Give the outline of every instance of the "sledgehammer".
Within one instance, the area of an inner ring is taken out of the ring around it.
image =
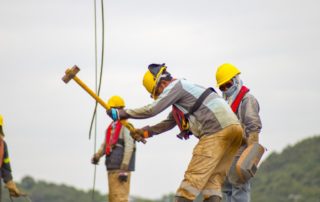
[[[65,72],[65,74],[62,79],[65,83],[67,83],[72,79],[77,83],[90,95],[101,105],[107,110],[111,109],[110,108],[102,99],[83,82],[75,75],[81,70],[75,64],[71,69],[67,69]],[[126,127],[129,131],[134,133],[135,131],[135,129],[133,125],[125,120],[121,120],[121,124]],[[142,139],[140,141],[144,143],[146,143],[146,140]]]

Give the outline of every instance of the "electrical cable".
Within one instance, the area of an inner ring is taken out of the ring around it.
[[[103,0],[101,0],[101,6],[102,24],[102,39],[101,56],[100,73],[99,83],[98,88],[97,94],[99,97],[100,93],[102,80],[103,73],[104,57],[104,9]],[[98,103],[96,100],[95,105],[95,106],[91,122],[90,126],[89,135],[89,139],[91,138],[91,134],[93,126],[93,122],[94,122],[97,109]]]
[[[98,72],[97,72],[98,67],[97,56],[97,23],[96,4],[96,0],[94,0],[94,32],[95,38],[94,36],[95,42],[95,92],[97,92],[97,76]],[[94,202],[95,185],[96,183],[96,165],[94,165],[93,180],[92,194],[91,198],[92,202]],[[96,142],[97,124],[97,115],[95,112],[95,132],[93,153],[97,152],[96,151]],[[90,140],[91,133],[92,125],[90,127],[89,138]]]
[[[100,95],[101,86],[102,82],[103,71],[104,59],[104,7],[103,0],[101,0],[101,7],[102,23],[101,21],[102,27],[102,35],[101,56],[100,73],[99,84],[98,84],[97,80],[98,75],[97,48],[97,11],[96,0],[94,0],[94,14],[95,34],[95,90],[98,96]],[[93,113],[90,126],[89,135],[89,139],[91,139],[91,135],[93,127],[93,123],[95,125],[94,142],[94,154],[96,151],[96,147],[97,127],[97,108],[98,102],[96,100],[95,104],[95,107]],[[96,180],[96,164],[94,167],[93,185],[92,192],[92,202],[94,201],[94,196]]]
[[[95,92],[97,93],[97,69],[98,64],[97,59],[97,18],[96,0],[94,0],[94,28],[95,50]],[[89,134],[89,139],[91,138],[92,122],[94,119],[95,117],[95,133],[94,144],[93,153],[97,152],[96,151],[96,141],[97,121],[97,115],[95,112],[93,116],[91,122]],[[91,198],[92,202],[94,202],[95,185],[96,177],[96,165],[94,165],[93,180],[92,194]]]

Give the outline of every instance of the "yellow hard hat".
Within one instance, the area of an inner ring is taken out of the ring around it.
[[[216,74],[216,78],[217,86],[219,87],[230,80],[237,75],[241,73],[236,67],[231,64],[227,63],[225,63],[218,67]]]
[[[0,126],[4,125],[3,124],[3,117],[0,113]]]
[[[119,96],[115,95],[116,96],[112,96],[108,101],[108,105],[113,108],[116,107],[125,107],[125,103],[123,99]]]
[[[163,64],[159,65],[160,64],[153,64],[149,65],[148,69],[144,75],[143,80],[143,84],[146,89],[151,95],[154,99],[155,98],[156,88],[160,79],[161,74],[162,76],[163,71],[165,71],[167,67]]]

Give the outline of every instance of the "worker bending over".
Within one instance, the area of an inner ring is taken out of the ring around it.
[[[171,106],[173,107],[167,118],[158,124],[138,129],[132,135],[136,140],[140,141],[144,138],[149,138],[153,136],[167,131],[178,125],[181,130],[182,137],[187,134],[194,134],[199,140],[193,151],[193,155],[179,188],[176,193],[176,202],[183,202],[193,201],[199,193],[203,194],[206,202],[220,202],[222,197],[221,187],[225,179],[226,173],[230,166],[233,158],[240,146],[242,139],[242,128],[236,116],[225,101],[211,88],[207,89],[183,79],[174,79],[167,70],[165,64],[150,64],[143,78],[143,85],[155,101],[145,106],[135,109],[119,109],[113,108],[107,111],[108,115],[114,120],[133,118],[134,119],[146,119],[154,116]]]
[[[128,202],[129,195],[130,189],[130,181],[131,171],[134,171],[135,167],[135,142],[131,136],[129,130],[121,125],[120,121],[115,121],[110,124],[106,130],[106,134],[105,139],[98,151],[94,155],[92,158],[92,163],[97,164],[102,156],[106,155],[106,159],[105,164],[107,169],[109,188],[109,202]],[[122,98],[118,96],[113,96],[108,100],[108,105],[116,109],[121,109],[126,106]]]
[[[233,163],[223,188],[224,196],[227,202],[250,202],[250,181],[243,183],[238,183],[237,180],[238,176],[234,169],[237,162],[241,154],[246,148],[259,140],[259,134],[262,127],[260,118],[259,113],[259,105],[257,99],[253,95],[249,93],[249,89],[245,86],[239,76],[240,72],[236,67],[231,64],[225,64],[221,65],[217,70],[216,74],[216,78],[217,84],[222,92],[225,99],[231,107],[236,114],[239,119],[244,130],[245,136],[247,140],[247,144],[242,145],[234,159]]]

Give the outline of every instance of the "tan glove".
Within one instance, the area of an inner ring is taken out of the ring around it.
[[[11,180],[7,182],[5,186],[9,191],[11,197],[15,197],[26,196],[28,195],[24,193],[19,190],[16,185],[12,180]]]
[[[148,138],[149,136],[149,134],[147,130],[139,129],[135,129],[134,132],[130,132],[131,137],[135,140],[139,142],[142,141],[140,142],[145,142],[145,138]]]
[[[252,145],[254,143],[258,143],[259,141],[259,133],[255,132],[251,132],[253,133],[249,133],[249,135],[247,139],[247,142],[248,146]]]
[[[98,164],[101,157],[98,153],[95,153],[91,159],[91,163],[95,165],[97,165]]]

